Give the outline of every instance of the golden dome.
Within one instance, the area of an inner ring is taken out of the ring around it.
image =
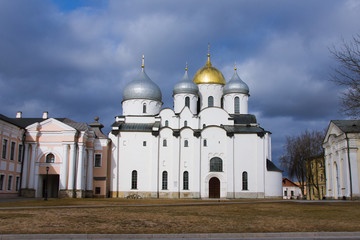
[[[223,75],[219,70],[212,66],[211,62],[210,61],[210,55],[208,52],[208,59],[206,65],[198,70],[195,75],[193,79],[193,82],[197,84],[206,83],[210,83],[221,84],[225,85],[227,83],[226,82]]]

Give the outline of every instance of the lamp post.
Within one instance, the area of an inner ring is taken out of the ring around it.
[[[46,176],[45,187],[44,196],[44,200],[47,201],[48,199],[48,194],[47,190],[48,186],[48,176],[49,166],[47,166],[46,169]]]

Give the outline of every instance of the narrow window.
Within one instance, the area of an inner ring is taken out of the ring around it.
[[[248,175],[246,171],[245,170],[242,174],[242,190],[248,190]]]
[[[131,189],[137,189],[137,172],[138,171],[134,170],[133,169],[132,174]]]
[[[188,126],[187,125],[187,121],[184,121],[184,127]]]
[[[19,191],[20,183],[20,177],[18,176],[16,177],[15,190],[18,191]]]
[[[191,98],[187,97],[185,99],[185,106],[189,107],[190,109],[190,99]]]
[[[94,167],[101,167],[102,163],[101,165],[102,158],[102,155],[100,154],[95,154]]]
[[[291,197],[294,197],[294,191],[291,191]]]
[[[146,103],[144,103],[143,106],[143,113],[146,113]]]
[[[0,190],[3,190],[4,188],[4,181],[5,175],[0,175]]]
[[[213,96],[209,96],[208,99],[208,107],[213,107],[214,105],[214,100]]]
[[[234,110],[235,114],[239,114],[240,112],[240,104],[239,97],[235,97],[234,102]]]
[[[101,192],[101,187],[95,187],[95,194],[100,194]]]
[[[10,153],[10,160],[14,160],[15,156],[15,149],[16,143],[15,142],[11,142]]]
[[[12,188],[12,176],[8,176],[8,185],[7,190],[9,190],[9,192]]]
[[[204,139],[203,144],[204,147],[207,147],[207,141],[208,140]]]
[[[54,155],[51,153],[49,153],[46,157],[46,163],[54,163],[54,159],[55,159]]]
[[[8,140],[6,139],[3,140],[2,151],[2,158],[5,159],[6,159],[7,153],[7,146]]]
[[[18,148],[18,162],[22,162],[22,156],[23,150],[23,146],[21,143]]]
[[[284,191],[284,196],[287,197],[287,190]]]
[[[167,140],[165,138],[163,141],[163,146],[166,147],[167,147]]]
[[[143,146],[146,146],[146,141],[143,141]]]
[[[189,190],[189,176],[188,171],[184,171],[183,176],[183,189],[185,190]]]
[[[188,147],[188,140],[185,140],[184,143],[184,147]]]
[[[162,176],[162,190],[167,190],[168,186],[168,175],[167,171],[163,171]]]
[[[169,123],[169,121],[167,119],[165,122],[165,126],[168,127]]]
[[[210,162],[210,171],[213,172],[222,172],[222,159],[218,158],[219,157],[215,157],[211,159]]]

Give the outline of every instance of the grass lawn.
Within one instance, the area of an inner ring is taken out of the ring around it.
[[[334,202],[330,201],[320,202],[294,202],[282,201],[278,202],[266,201],[223,201],[214,205],[214,201],[196,200],[173,200],[155,199],[151,200],[103,199],[52,199],[47,202],[40,200],[22,202],[0,203],[0,207],[41,206],[47,206],[96,205],[101,207],[68,208],[22,209],[0,210],[0,234],[59,233],[178,233],[235,233],[258,232],[303,232],[326,231],[360,231],[360,201],[350,201]],[[197,205],[162,205],[156,206],[150,204],[197,203],[206,203],[208,202],[213,204]],[[135,206],[142,203],[146,206]],[[227,204],[234,202],[237,204]]]

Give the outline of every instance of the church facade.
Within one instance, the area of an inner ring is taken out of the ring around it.
[[[144,59],[140,74],[124,88],[122,105],[123,115],[117,116],[109,136],[112,143],[110,187],[110,197],[170,198],[282,198],[282,172],[271,162],[271,133],[260,127],[254,115],[248,114],[249,89],[246,83],[241,80],[237,73],[236,68],[230,81],[226,83],[223,74],[212,66],[209,53],[208,58],[204,67],[198,70],[193,79],[189,78],[186,67],[183,78],[173,88],[174,109],[162,108],[162,95],[160,89],[149,77],[145,72]]]

